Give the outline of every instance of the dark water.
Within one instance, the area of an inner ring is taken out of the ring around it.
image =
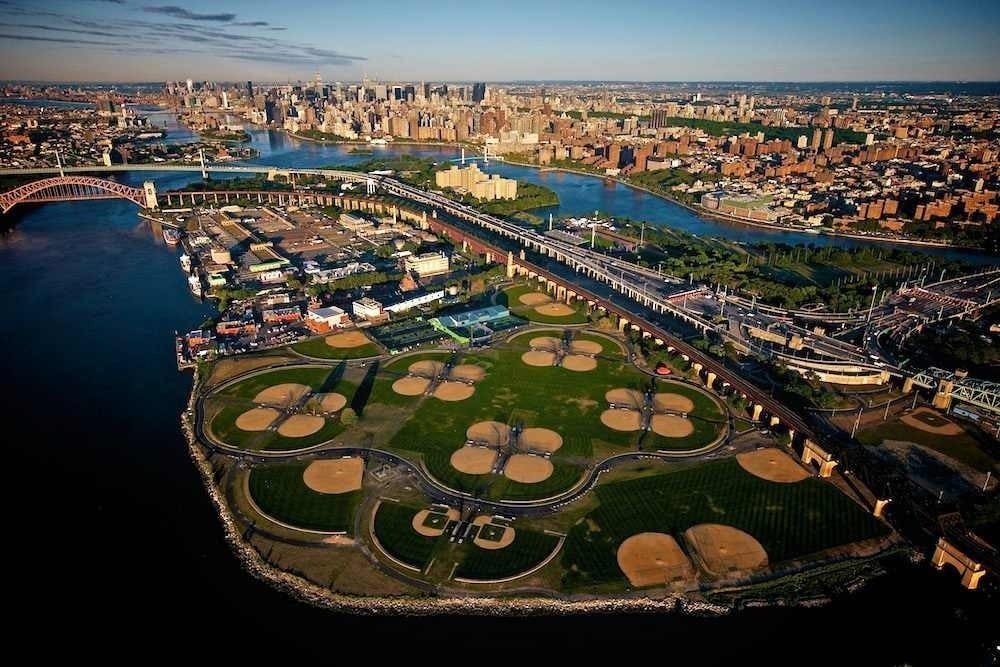
[[[46,205],[24,213],[15,229],[0,241],[0,335],[5,387],[5,541],[8,564],[5,601],[17,617],[11,639],[24,641],[40,655],[102,656],[135,660],[212,655],[251,658],[250,665],[276,656],[337,661],[336,646],[357,640],[391,649],[413,646],[427,652],[445,652],[448,646],[502,646],[520,659],[526,649],[552,649],[564,655],[587,651],[594,642],[612,642],[626,650],[660,649],[665,661],[696,657],[699,664],[722,664],[764,658],[772,664],[979,664],[988,639],[998,640],[994,617],[981,598],[960,590],[955,573],[938,574],[927,568],[903,571],[825,609],[756,611],[722,619],[646,616],[528,619],[394,619],[345,617],[296,602],[245,575],[222,538],[221,528],[188,456],[177,421],[190,388],[190,376],[175,372],[172,354],[172,332],[196,325],[209,311],[190,297],[176,260],[177,253],[137,220],[133,206],[120,200]],[[178,186],[191,175],[158,178],[160,188]],[[327,156],[307,147],[299,157],[321,163]],[[874,647],[858,654],[854,642]]]

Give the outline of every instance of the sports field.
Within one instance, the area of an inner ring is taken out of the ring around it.
[[[297,463],[258,465],[251,470],[248,483],[251,498],[265,514],[279,521],[299,528],[328,532],[352,532],[354,512],[361,498],[361,490],[344,493],[319,493],[309,488],[302,478],[310,462],[295,462]]]
[[[919,412],[869,428],[859,431],[856,438],[863,444],[875,447],[879,446],[886,440],[904,441],[923,446],[950,457],[982,472],[995,471],[1000,463],[985,450],[973,436],[957,425],[938,416],[934,412]]]
[[[578,302],[570,304],[563,304],[554,301],[554,296],[544,294],[544,287],[525,284],[517,284],[503,291],[507,306],[513,314],[536,323],[565,325],[584,324],[589,321],[586,310],[586,302]]]
[[[464,401],[453,403],[424,399],[391,440],[391,448],[420,456],[430,473],[446,485],[460,490],[479,493],[491,498],[532,499],[548,497],[569,489],[580,480],[586,466],[595,458],[636,448],[643,436],[641,432],[622,432],[606,427],[599,417],[607,407],[605,393],[612,387],[643,388],[650,379],[628,364],[618,344],[600,336],[585,334],[574,335],[574,341],[586,341],[596,353],[597,364],[593,371],[578,372],[557,366],[530,366],[521,359],[535,339],[562,338],[562,330],[525,332],[503,346],[463,356],[459,362],[483,367],[486,375],[476,383],[475,393]],[[491,421],[531,428],[548,428],[562,436],[562,445],[551,456],[552,474],[541,482],[527,483],[514,481],[503,475],[488,474],[474,475],[460,472],[452,466],[452,454],[464,444],[466,430],[475,423]],[[697,389],[683,387],[677,390],[691,396],[696,405],[694,413],[718,417],[717,406]],[[663,439],[677,442],[664,443],[664,447],[700,446],[715,437],[714,425],[711,433],[697,432],[689,438]],[[406,357],[407,364],[422,357]]]
[[[379,348],[366,337],[358,332],[348,332],[358,335],[350,339],[344,339],[342,345],[335,336],[347,336],[347,334],[328,334],[292,345],[291,349],[306,356],[322,359],[358,359],[378,356],[381,352]]]
[[[384,500],[379,506],[374,519],[374,532],[379,543],[386,552],[403,563],[421,569],[427,565],[437,542],[438,538],[421,535],[414,530],[412,524],[414,516],[424,508]]]
[[[463,553],[455,572],[455,577],[478,580],[503,579],[527,571],[550,555],[558,544],[558,537],[525,529],[517,529],[514,540],[509,546],[495,550],[484,549],[468,543],[461,546]]]
[[[616,558],[617,548],[628,538],[639,533],[656,532],[677,537],[690,527],[700,524],[722,524],[741,529],[760,542],[772,564],[808,555],[825,549],[887,534],[888,528],[829,484],[812,477],[796,483],[769,482],[747,472],[733,459],[699,465],[678,471],[599,485],[593,490],[600,504],[570,529],[563,552],[564,583],[571,587],[610,581],[625,581]]]
[[[343,432],[344,426],[340,422],[341,411],[329,408],[350,404],[357,390],[356,385],[342,378],[343,368],[339,366],[333,368],[307,367],[282,368],[251,377],[225,388],[205,401],[205,419],[214,437],[229,445],[252,451],[301,449],[328,441]]]

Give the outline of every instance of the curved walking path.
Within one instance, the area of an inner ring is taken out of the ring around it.
[[[293,450],[269,451],[251,451],[229,445],[215,438],[206,424],[203,401],[209,393],[215,393],[238,382],[288,366],[332,367],[346,362],[331,359],[329,363],[292,361],[268,367],[253,369],[202,389],[196,402],[195,419],[195,434],[199,442],[213,451],[237,458],[242,461],[279,463],[295,461],[314,454],[330,451],[365,457],[374,455],[406,468],[416,476],[423,491],[434,500],[452,505],[470,502],[484,510],[522,515],[545,512],[554,509],[556,505],[573,501],[589,492],[598,481],[601,474],[622,463],[652,458],[668,461],[691,459],[714,451],[727,440],[726,433],[702,448],[683,451],[632,451],[611,455],[593,464],[573,487],[550,497],[532,500],[488,500],[447,486],[431,475],[421,464],[417,464],[395,453],[373,447],[339,444],[332,440],[309,447]],[[424,353],[428,350],[421,350],[406,354]],[[408,355],[398,355],[393,361],[403,358]]]

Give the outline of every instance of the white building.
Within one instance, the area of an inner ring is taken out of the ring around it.
[[[392,313],[402,313],[417,307],[423,305],[442,299],[444,295],[444,290],[437,290],[413,296],[402,301],[386,306],[385,311]]]
[[[352,303],[352,311],[355,316],[364,319],[376,319],[382,316],[383,312],[383,307],[381,303],[369,297],[364,297],[357,300]]]
[[[408,273],[414,273],[419,277],[431,276],[449,272],[449,257],[443,252],[438,252],[432,252],[422,253],[418,255],[410,255],[403,258],[403,268]]]

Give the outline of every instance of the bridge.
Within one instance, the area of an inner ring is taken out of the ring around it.
[[[147,189],[133,187],[108,180],[90,176],[74,175],[47,178],[23,185],[0,195],[0,212],[7,213],[15,206],[22,203],[39,203],[78,200],[119,198],[129,200],[144,208],[156,203],[155,188],[151,200],[147,198]]]
[[[905,381],[904,390],[907,390],[914,385],[935,391],[933,403],[936,407],[946,410],[951,407],[952,400],[957,399],[983,409],[1000,417],[1000,383],[992,382],[968,377],[961,372],[955,373],[942,369],[932,367],[919,372]]]

